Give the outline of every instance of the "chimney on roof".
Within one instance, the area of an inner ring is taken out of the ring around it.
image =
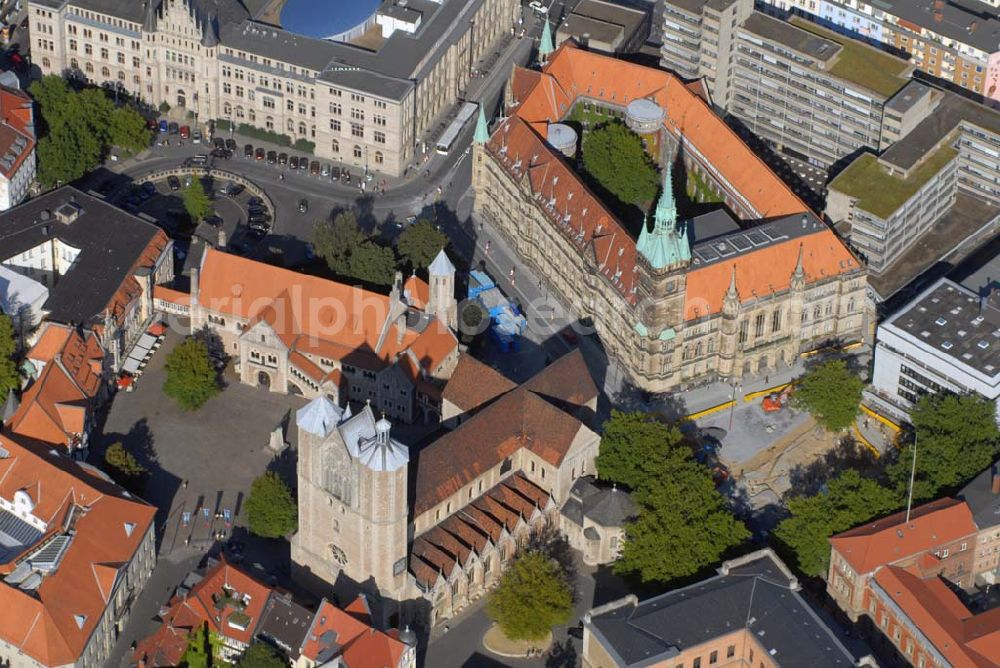
[[[991,493],[994,495],[1000,495],[1000,469],[996,466],[994,466],[992,471],[991,478]]]
[[[935,10],[933,13],[934,18],[935,22],[939,23],[943,22],[943,12],[939,10]]]

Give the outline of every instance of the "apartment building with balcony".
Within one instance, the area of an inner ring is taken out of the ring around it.
[[[94,84],[114,86],[156,107],[163,103],[194,112],[197,122],[222,121],[236,126],[246,124],[315,144],[314,155],[368,170],[397,176],[423,154],[425,135],[464,93],[472,77],[473,64],[512,30],[521,8],[514,0],[385,0],[361,27],[363,35],[349,42],[320,39],[288,31],[268,22],[266,3],[235,0],[29,0],[28,7],[33,61],[44,74],[67,74]]]
[[[931,76],[994,102],[1000,102],[1000,14],[995,1],[963,0],[954,3],[944,0],[880,0],[868,3],[861,0],[762,0],[762,5],[778,15],[799,14],[845,34],[863,39],[908,57],[917,68]]]

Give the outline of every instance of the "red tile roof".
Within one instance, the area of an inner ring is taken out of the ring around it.
[[[64,446],[75,436],[83,433],[92,404],[100,389],[104,355],[96,336],[89,332],[80,332],[68,326],[48,322],[40,339],[27,355],[28,359],[44,367],[38,377],[24,393],[19,409],[8,422],[9,429],[14,433],[30,438]]]
[[[0,157],[10,154],[13,158],[10,168],[0,164],[0,172],[9,179],[13,177],[26,159],[35,148],[36,140],[33,128],[33,100],[22,91],[0,85]],[[23,144],[19,149],[16,143],[20,137]]]
[[[0,445],[9,454],[0,460],[0,497],[10,501],[16,491],[27,491],[35,505],[33,514],[48,525],[43,541],[60,532],[70,513],[74,513],[74,532],[64,556],[55,571],[45,576],[34,595],[10,584],[0,582],[0,638],[43,665],[60,666],[78,662],[104,612],[114,574],[131,561],[153,523],[155,508],[135,499],[124,496],[124,492],[95,471],[64,456],[49,453],[49,446],[29,441],[19,442],[0,435]],[[41,543],[37,543],[23,554],[0,566],[0,575],[6,575]]]
[[[704,158],[706,168],[717,172],[721,181],[729,183],[759,219],[774,218],[808,211],[806,206],[711,109],[698,91],[668,72],[581,50],[567,41],[552,55],[542,73],[515,67],[509,90],[516,104],[508,110],[511,115],[496,128],[486,147],[515,181],[525,179],[535,202],[573,247],[596,263],[598,270],[630,304],[636,304],[636,240],[576,175],[570,165],[544,141],[548,124],[562,120],[581,96],[621,106],[640,98],[653,100],[666,111],[664,128]],[[786,242],[743,254],[735,259],[742,299],[787,289],[797,258],[799,243]],[[720,312],[733,264],[718,263],[701,268],[691,267],[688,276],[685,318],[692,319]],[[857,262],[832,231],[826,227],[803,240],[808,283],[860,268]]]
[[[411,352],[424,372],[434,374],[442,364],[457,348],[457,339],[445,325],[436,320],[420,332],[407,328],[401,343],[397,338],[395,327],[391,324],[379,347],[379,340],[389,314],[390,297],[344,284],[288,270],[208,248],[203,258],[198,287],[198,302],[208,309],[254,322],[266,320],[287,345],[304,353],[345,361],[356,366],[380,369]]]
[[[406,645],[391,635],[375,629],[363,619],[360,613],[367,610],[367,604],[361,596],[342,610],[325,600],[320,605],[301,649],[301,654],[313,662],[318,661],[321,654],[326,654],[326,661],[340,656],[346,668],[396,668],[407,649]]]
[[[966,608],[947,584],[939,577],[923,577],[909,569],[890,566],[878,571],[875,576],[876,582],[951,665],[957,668],[983,668],[994,667],[1000,659],[1000,608],[975,615]]]
[[[870,573],[881,566],[888,565],[970,535],[976,534],[978,530],[966,502],[953,499],[941,499],[913,509],[909,523],[905,522],[906,515],[905,511],[877,520],[836,535],[829,539],[833,549],[845,559],[858,574]]]
[[[415,275],[411,275],[404,283],[404,296],[409,304],[415,308],[422,310],[425,308],[429,300],[429,285],[423,280]]]
[[[442,398],[453,404],[463,411],[471,411],[485,404],[499,396],[515,388],[516,384],[491,367],[469,355],[461,355],[454,371],[444,387]]]

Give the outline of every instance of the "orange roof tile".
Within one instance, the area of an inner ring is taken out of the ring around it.
[[[454,371],[444,387],[442,397],[464,411],[470,411],[475,409],[516,387],[516,384],[491,367],[469,355],[462,355],[459,360]]]
[[[978,530],[966,502],[953,499],[941,499],[918,507],[912,511],[909,524],[905,522],[906,512],[897,513],[836,535],[829,539],[833,549],[845,559],[860,574],[870,573],[877,568],[923,552],[970,535],[976,534]]]
[[[77,662],[102,618],[113,581],[112,572],[131,561],[152,525],[156,508],[131,498],[126,498],[121,490],[93,471],[66,457],[49,454],[46,446],[28,441],[18,442],[0,435],[0,444],[9,453],[0,469],[0,497],[11,500],[15,491],[26,490],[36,505],[32,514],[50,525],[50,534],[60,531],[70,507],[84,508],[75,515],[75,532],[57,569],[45,577],[34,595],[7,584],[0,585],[0,638],[43,665],[58,666]],[[15,563],[0,564],[0,573],[10,573]]]
[[[179,305],[186,306],[190,306],[190,294],[173,289],[162,285],[156,285],[153,289],[153,297],[162,301]]]
[[[414,274],[407,278],[403,286],[404,292],[404,296],[408,303],[415,308],[422,310],[425,308],[429,300],[429,285],[423,280]]]
[[[267,321],[289,346],[305,353],[342,360],[367,368],[375,364],[379,368],[392,363],[407,351],[412,351],[424,371],[433,374],[457,347],[457,339],[445,325],[436,320],[420,333],[407,328],[401,342],[397,337],[395,325],[388,324],[388,331],[379,343],[389,315],[389,297],[351,286],[261,263],[208,248],[203,258],[198,287],[198,302],[208,309],[252,322]]]

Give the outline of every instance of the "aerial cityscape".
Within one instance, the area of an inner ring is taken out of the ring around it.
[[[1000,62],[1000,0],[284,0],[0,0],[0,668],[693,668],[1000,667]]]

